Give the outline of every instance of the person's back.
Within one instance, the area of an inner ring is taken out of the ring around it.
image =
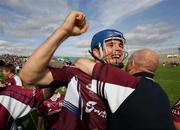
[[[138,78],[140,78],[139,82],[134,86],[135,88],[133,92],[129,95],[127,97],[124,101],[118,108],[115,113],[111,114],[110,115],[108,120],[110,123],[108,122],[108,128],[113,130],[115,129],[119,130],[120,129],[133,129],[162,130],[173,130],[174,128],[170,112],[170,107],[169,100],[166,94],[160,86],[155,82],[153,78],[156,70],[158,66],[158,57],[155,52],[149,49],[143,49],[133,53],[131,57],[129,59],[127,65],[127,71],[134,76]],[[130,77],[129,81],[133,80]],[[119,122],[121,122],[121,125],[119,125]]]
[[[158,84],[154,83],[154,81],[147,79],[143,77],[138,84],[136,88],[126,99],[120,106],[115,113],[108,115],[108,128],[111,130],[129,129],[129,130],[133,129],[142,130],[172,130],[174,129],[172,123],[171,115],[170,114],[168,98],[167,96]]]
[[[12,123],[17,119],[24,116],[29,113],[32,109],[34,107],[39,107],[41,103],[43,98],[43,91],[37,88],[29,89],[22,88],[19,86],[6,86],[5,88],[1,88],[0,93],[0,129],[3,130],[8,130],[12,127]]]

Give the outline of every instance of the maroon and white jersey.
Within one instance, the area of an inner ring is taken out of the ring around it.
[[[180,98],[179,101],[171,108],[171,112],[173,117],[173,120],[177,122],[180,122]]]
[[[48,99],[43,101],[43,105],[42,108],[39,109],[40,113],[44,119],[45,121],[46,126],[45,128],[47,129],[60,130],[59,125],[59,118],[61,118],[61,111],[64,100],[64,96],[62,96],[58,93],[59,94],[55,94],[50,98]]]
[[[106,102],[103,101],[101,97],[100,97],[95,93],[91,90],[92,84],[92,78],[81,71],[75,68],[71,67],[64,67],[63,69],[55,68],[49,68],[52,73],[54,80],[57,80],[61,82],[61,85],[68,85],[63,106],[61,113],[62,120],[60,121],[61,127],[61,129],[66,130],[91,130],[95,129],[102,130],[106,130],[106,118],[107,114],[106,109]]]
[[[43,99],[43,93],[41,89],[35,88],[32,89],[22,88],[19,86],[8,86],[4,88],[1,88],[0,93],[0,130],[9,130],[11,127],[14,121],[15,120],[24,116],[29,113],[32,109],[33,108],[38,108],[42,105]]]
[[[124,101],[136,88],[137,83],[139,82],[140,78],[138,78],[128,74],[122,70],[121,70],[117,67],[111,66],[113,65],[96,64],[93,70],[92,76],[93,78],[92,83],[94,84],[92,90],[99,95],[105,99],[107,99],[108,103],[112,113],[114,113],[118,108]],[[101,71],[100,73],[98,72]]]
[[[13,85],[22,86],[22,82],[20,78],[18,78],[20,77],[16,75],[12,75],[12,76],[5,80],[4,80],[0,82],[6,86],[12,86]]]

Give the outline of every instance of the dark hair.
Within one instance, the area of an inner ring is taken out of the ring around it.
[[[11,73],[15,73],[15,66],[12,64],[6,64],[3,68],[3,69],[8,70],[10,70]]]
[[[5,62],[2,60],[0,60],[0,67],[4,67],[5,66]]]

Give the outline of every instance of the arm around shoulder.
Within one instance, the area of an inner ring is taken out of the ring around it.
[[[96,62],[89,58],[80,58],[75,62],[75,66],[81,70],[82,71],[89,75],[92,75],[93,69],[96,63]]]

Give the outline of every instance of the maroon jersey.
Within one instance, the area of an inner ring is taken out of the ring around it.
[[[16,75],[12,75],[12,76],[5,80],[1,81],[1,83],[5,86],[10,86],[15,85],[22,86],[22,82],[19,77],[19,76]]]
[[[68,85],[68,87],[66,93],[65,99],[61,113],[62,120],[60,121],[61,127],[61,129],[66,130],[76,130],[74,129],[81,130],[91,130],[95,129],[102,130],[106,130],[106,103],[95,93],[91,90],[91,86],[93,86],[91,77],[87,75],[81,71],[75,68],[71,67],[65,67],[62,69],[50,68],[51,71],[53,76],[54,80],[57,80],[61,82],[61,85]]]
[[[10,129],[13,122],[17,119],[24,116],[29,113],[32,109],[33,108],[39,108],[42,104],[43,98],[43,94],[42,90],[37,88],[29,89],[22,88],[18,86],[8,86],[5,88],[1,88],[0,93],[0,130],[8,130]]]
[[[62,96],[57,94],[55,95],[54,95],[49,99],[43,101],[43,105],[42,108],[39,109],[40,113],[43,117],[45,121],[45,122],[46,126],[45,124],[46,129],[60,130],[59,125],[59,119],[61,116],[60,114],[62,107],[64,99],[64,96]]]
[[[173,120],[177,122],[180,122],[180,98],[179,101],[171,108],[171,112],[173,117]]]

